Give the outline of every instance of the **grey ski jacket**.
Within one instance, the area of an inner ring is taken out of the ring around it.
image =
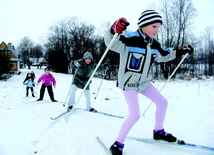
[[[176,52],[177,51],[172,48],[163,49],[160,44],[156,39],[152,39],[143,33],[141,29],[136,30],[138,31],[128,33],[124,35],[122,34],[117,37],[110,48],[110,50],[111,50],[120,54],[120,61],[118,75],[118,87],[124,90],[143,90],[147,88],[151,83],[151,79],[148,76],[148,72],[149,74],[150,67],[154,61],[159,62],[165,62],[173,60],[176,56]],[[110,31],[111,30],[108,30],[104,38],[106,46],[108,46],[113,36]]]
[[[74,70],[75,70],[75,72],[73,76],[73,79],[72,84],[76,85],[78,88],[83,89],[88,81],[90,77],[97,65],[94,61],[90,61],[92,62],[90,64],[86,64],[84,59],[78,59],[80,60],[75,60],[81,65],[78,67],[77,68],[74,64],[75,61],[71,61],[70,63],[70,67]],[[106,70],[106,68],[104,64],[103,64],[98,68],[97,72],[102,72]],[[89,90],[90,88],[90,83],[92,82],[91,80],[89,84],[86,88],[86,90]]]

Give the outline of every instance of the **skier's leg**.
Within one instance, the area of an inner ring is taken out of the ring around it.
[[[50,85],[51,86],[47,86],[48,93],[51,100],[52,101],[56,100],[54,98],[53,89],[52,91],[52,86]]]
[[[168,103],[166,99],[161,95],[160,91],[159,91],[151,84],[147,89],[142,91],[141,93],[148,97],[150,99],[156,104],[155,122],[155,126],[153,132],[153,139],[158,140],[164,140],[170,142],[174,142],[176,141],[176,137],[175,137],[170,133],[165,132],[163,125],[165,117],[167,107]]]
[[[167,107],[168,103],[165,97],[163,97],[163,95],[151,84],[148,88],[140,92],[142,94],[149,98],[150,100],[156,104],[155,122],[155,128],[153,129],[157,130],[161,130],[163,129],[163,125],[165,117]]]
[[[30,87],[31,91],[33,97],[36,97],[34,95],[34,91],[33,87]]]
[[[26,97],[28,97],[28,95],[29,87],[27,85],[26,90]]]
[[[88,112],[91,108],[90,94],[90,90],[85,90],[84,93],[86,100],[86,109]]]
[[[40,90],[40,98],[38,99],[43,100],[45,89],[46,87],[43,83]]]
[[[138,99],[138,91],[132,90],[126,90],[128,91],[123,91],[123,92],[126,102],[128,106],[128,112],[129,110],[128,116],[122,125],[120,129],[119,134],[116,140],[118,142],[122,144],[123,144],[127,135],[136,122],[138,121],[140,117],[140,113]]]
[[[75,93],[77,89],[77,86],[73,84],[71,86],[69,97],[68,103],[68,107],[73,106],[75,103]]]

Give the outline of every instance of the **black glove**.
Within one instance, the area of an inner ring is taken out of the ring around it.
[[[126,31],[126,29],[129,24],[129,22],[123,17],[119,19],[112,25],[111,29],[111,33],[114,35],[116,33],[121,34],[125,29]]]
[[[178,57],[186,54],[187,53],[192,54],[194,52],[194,48],[190,45],[186,45],[188,46],[184,46],[180,49],[176,51],[176,57]]]

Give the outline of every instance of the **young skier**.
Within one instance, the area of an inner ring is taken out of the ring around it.
[[[187,53],[192,54],[194,50],[190,44],[187,48],[182,48],[178,50],[171,48],[163,49],[158,41],[154,38],[157,34],[159,29],[162,24],[162,18],[159,13],[153,10],[145,10],[141,15],[138,21],[138,27],[137,31],[128,33],[129,34],[123,35],[121,34],[126,28],[129,24],[129,22],[125,18],[121,18],[116,21],[107,32],[105,36],[105,42],[106,46],[108,46],[115,33],[119,34],[110,48],[111,50],[116,52],[120,54],[120,62],[118,76],[118,87],[121,88],[126,101],[128,107],[129,113],[126,119],[123,123],[121,127],[118,135],[115,142],[110,148],[111,153],[114,155],[122,155],[122,151],[124,146],[124,142],[127,135],[136,122],[140,119],[140,112],[138,100],[138,94],[142,94],[154,102],[156,106],[155,120],[155,124],[153,132],[153,138],[156,140],[164,140],[170,142],[176,141],[176,137],[169,133],[165,132],[163,125],[165,117],[167,107],[168,103],[166,99],[151,83],[148,77],[148,73],[153,61],[160,62],[166,62],[174,59],[178,56],[183,55]]]
[[[26,76],[23,82],[24,84],[30,77],[33,82],[36,77],[34,72],[33,71],[29,71]]]
[[[50,75],[50,70],[49,68],[45,68],[44,71],[45,73],[39,77],[38,82],[37,80],[37,85],[39,85],[39,84],[42,80],[42,85],[40,91],[40,98],[36,101],[42,101],[44,96],[45,90],[46,86],[51,100],[52,102],[56,102],[58,101],[54,99],[54,93],[53,95],[52,84],[55,88],[56,84],[56,81],[53,75],[51,73]]]
[[[26,97],[28,97],[28,92],[30,88],[32,95],[32,97],[36,97],[34,95],[34,91],[33,86],[34,88],[36,83],[31,79],[33,78],[30,78],[23,84],[26,85]]]
[[[77,89],[77,88],[82,89],[84,88],[90,77],[96,67],[97,64],[93,62],[93,57],[91,53],[87,51],[87,52],[84,53],[83,58],[79,60],[73,61],[70,64],[70,66],[75,72],[73,76],[73,79],[71,87],[70,92],[68,103],[68,110],[70,110],[72,109],[74,104],[75,104],[75,93]],[[95,109],[91,107],[90,94],[90,84],[89,84],[84,92],[84,93],[86,100],[86,110],[92,112],[96,112],[96,110]],[[103,67],[102,65],[100,68]]]

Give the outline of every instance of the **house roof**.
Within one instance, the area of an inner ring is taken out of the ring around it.
[[[3,41],[0,45],[0,50],[7,50],[11,51],[11,52],[14,56],[14,57],[18,59],[18,55],[19,55],[14,46],[15,45],[10,44],[12,43],[7,44],[4,42]]]
[[[10,61],[20,61],[20,59],[16,58],[10,58]]]

